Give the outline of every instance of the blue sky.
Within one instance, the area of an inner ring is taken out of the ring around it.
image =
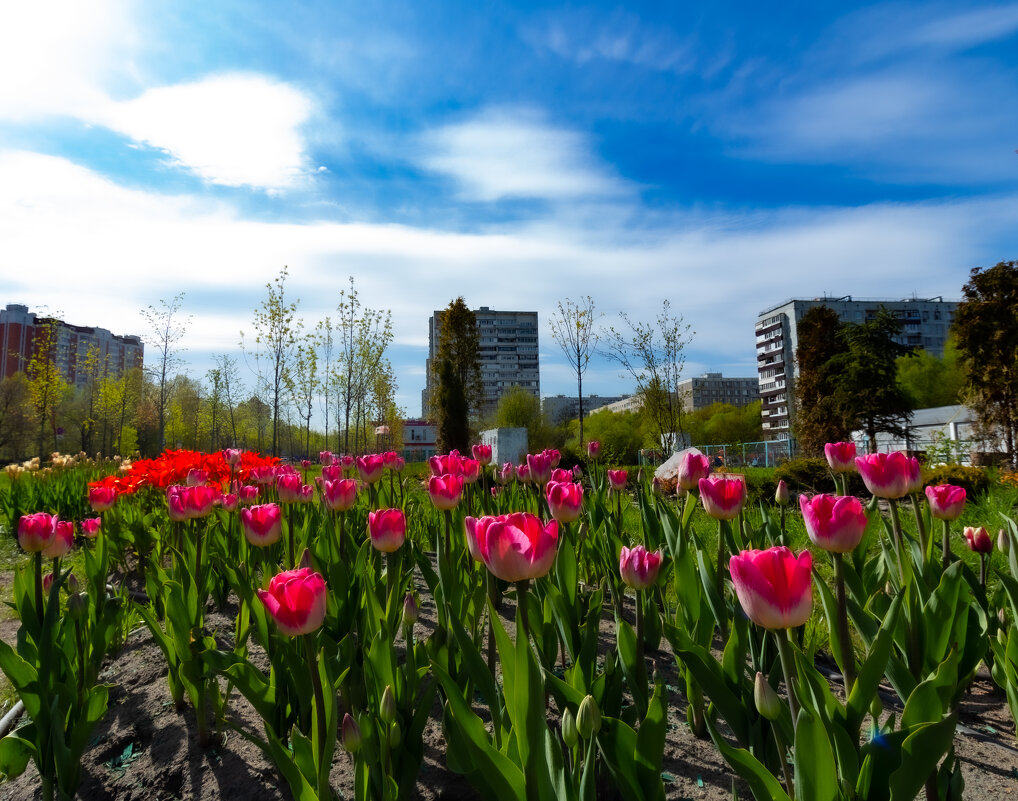
[[[591,294],[610,325],[620,312],[650,321],[666,297],[697,333],[687,349],[687,371],[751,375],[755,369],[753,325],[758,311],[792,296],[958,296],[970,269],[1018,256],[1018,3],[750,4],[745,2],[668,4],[141,2],[100,1],[5,4],[0,19],[0,303],[21,302],[120,333],[146,333],[138,310],[185,291],[185,311],[194,315],[184,344],[190,372],[201,377],[215,353],[235,352],[270,281],[288,264],[289,292],[310,324],[332,312],[351,274],[367,306],[392,309],[401,406],[418,414],[429,314],[460,294],[474,307],[537,309],[542,319],[542,392],[570,393],[576,382],[548,334],[547,320],[558,300]],[[612,366],[598,361],[589,369],[584,388],[607,395],[631,389]]]

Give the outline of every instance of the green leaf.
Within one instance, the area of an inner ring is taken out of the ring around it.
[[[957,713],[945,716],[940,722],[921,726],[907,736],[901,747],[901,766],[890,775],[890,801],[913,801],[927,778],[952,745],[957,721]]]
[[[876,693],[881,678],[884,674],[893,644],[893,637],[901,607],[901,595],[895,597],[880,626],[879,630],[871,643],[867,657],[862,661],[858,675],[847,703],[848,722],[851,730],[857,738],[863,720]]]
[[[618,652],[620,656],[624,673],[637,710],[640,715],[646,714],[648,702],[646,670],[638,656],[637,642],[636,635],[632,627],[626,620],[616,619],[616,628]]]
[[[8,735],[0,739],[0,771],[6,778],[11,779],[21,775],[26,768],[29,760],[37,759],[37,749],[33,743],[14,735]]]
[[[813,801],[837,801],[839,793],[838,773],[835,764],[833,751],[824,726],[818,717],[804,705],[800,711],[795,730],[795,793],[797,798]]]
[[[666,733],[667,713],[667,701],[663,683],[658,682],[648,710],[637,735],[637,749],[634,755],[638,779],[646,798],[665,798],[661,773]]]
[[[731,746],[719,733],[708,718],[707,725],[712,738],[726,761],[749,785],[756,801],[790,801],[789,797],[778,781],[762,763],[746,749]]]

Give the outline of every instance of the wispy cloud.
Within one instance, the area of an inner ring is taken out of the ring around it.
[[[207,182],[230,186],[248,186],[272,190],[285,189],[296,185],[308,167],[301,128],[312,112],[312,99],[295,87],[254,74],[228,74],[206,78],[198,81],[150,89],[136,99],[110,104],[99,117],[105,124],[137,141],[166,152],[174,164],[191,171]]]
[[[421,162],[426,169],[447,175],[455,181],[463,198],[478,201],[494,201],[513,198],[558,200],[611,197],[629,191],[625,183],[597,158],[587,137],[580,133],[549,122],[544,114],[534,109],[520,108],[489,108],[470,118],[431,130],[422,136],[423,150]]]

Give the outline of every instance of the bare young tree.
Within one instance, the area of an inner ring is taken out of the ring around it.
[[[692,339],[691,325],[685,324],[681,315],[671,313],[670,302],[666,299],[654,322],[646,323],[634,322],[624,312],[619,315],[629,329],[628,334],[610,327],[605,335],[606,343],[605,356],[620,365],[636,382],[637,390],[643,397],[643,409],[653,422],[658,434],[661,447],[672,452],[677,444],[677,435],[682,432],[683,399],[680,395],[678,387],[685,361],[684,348]]]
[[[309,458],[310,450],[311,428],[315,400],[321,388],[318,365],[318,339],[315,332],[307,332],[295,345],[293,367],[287,375],[287,385],[303,425],[304,433],[303,452],[304,458]]]
[[[170,394],[171,375],[183,362],[180,354],[183,349],[178,344],[185,334],[190,320],[190,316],[181,322],[180,312],[185,292],[180,292],[168,303],[163,298],[159,302],[159,309],[151,305],[141,312],[151,330],[145,341],[156,348],[156,358],[149,370],[151,379],[158,389],[157,411],[158,415],[158,439],[160,451],[165,448],[166,415]]]
[[[229,417],[231,432],[231,446],[236,447],[238,441],[236,415],[235,411],[237,403],[236,399],[242,394],[243,390],[240,381],[236,358],[226,354],[224,354],[215,358],[216,368],[219,372],[222,383],[223,398]]]
[[[551,316],[550,323],[552,336],[567,358],[577,378],[579,429],[579,447],[582,452],[584,442],[583,425],[584,416],[583,411],[582,380],[590,359],[596,348],[600,336],[594,324],[604,315],[595,313],[595,303],[589,295],[575,302],[569,299],[558,302],[558,313]]]

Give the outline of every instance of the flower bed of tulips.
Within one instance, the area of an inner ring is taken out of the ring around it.
[[[162,655],[169,712],[187,721],[191,749],[213,756],[229,736],[250,744],[297,800],[339,797],[336,772],[349,767],[345,793],[359,799],[410,799],[421,781],[427,731],[441,729],[445,766],[483,796],[521,799],[665,798],[675,754],[664,753],[679,709],[690,731],[739,777],[739,797],[821,799],[960,798],[967,775],[954,750],[960,705],[983,664],[1018,715],[1018,559],[1015,523],[1009,517],[960,530],[967,492],[951,485],[923,486],[918,463],[902,454],[856,455],[850,443],[828,445],[832,493],[797,496],[781,481],[774,504],[746,509],[746,483],[737,475],[711,476],[706,458],[690,452],[675,477],[678,495],[662,495],[645,482],[599,462],[594,442],[584,470],[559,470],[555,451],[531,454],[523,465],[492,465],[485,446],[432,458],[425,488],[406,480],[397,454],[337,457],[323,452],[319,464],[284,465],[233,449],[216,454],[173,452],[92,482],[83,501],[93,512],[74,521],[40,508],[17,517],[17,537],[26,556],[11,586],[20,626],[15,643],[0,642],[0,666],[24,703],[26,723],[0,741],[0,771],[15,777],[34,763],[44,799],[73,797],[81,778],[82,757],[109,708],[112,689],[101,668],[122,647],[132,620],[141,621]],[[845,495],[848,473],[859,472],[870,497]],[[803,525],[812,547],[804,550],[788,524]],[[416,625],[425,608],[430,626]]]

